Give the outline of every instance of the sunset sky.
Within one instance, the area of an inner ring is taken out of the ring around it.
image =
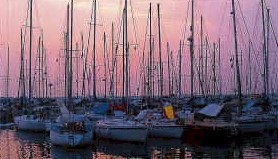
[[[138,52],[131,50],[131,70],[134,70],[132,80],[132,93],[139,84],[140,66],[139,62],[143,50],[149,6],[150,1],[152,3],[153,13],[153,31],[156,49],[155,54],[157,54],[157,15],[156,6],[159,2],[161,6],[162,36],[164,55],[166,59],[166,44],[168,41],[176,59],[180,39],[185,36],[186,44],[184,48],[183,63],[183,92],[188,94],[189,88],[189,49],[187,39],[189,36],[190,14],[188,15],[189,0],[128,0],[129,6],[128,10],[129,32],[129,37],[130,43],[138,43]],[[231,70],[229,60],[233,55],[233,37],[231,9],[231,0],[196,0],[195,13],[196,44],[195,46],[196,58],[198,53],[200,32],[200,16],[203,15],[204,19],[204,32],[209,38],[209,43],[217,42],[221,37],[223,54],[222,58],[223,83],[227,82],[231,84],[223,86],[223,92],[232,93],[234,88],[233,79],[233,70]],[[47,51],[48,71],[50,82],[54,84],[54,89],[59,90],[58,74],[63,75],[63,72],[58,72],[58,64],[56,61],[63,48],[63,34],[66,24],[66,8],[69,0],[34,0],[34,7],[33,16],[34,24],[33,63],[35,63],[36,52],[38,37],[42,28],[45,45]],[[10,95],[17,96],[18,86],[20,51],[20,28],[26,24],[28,0],[0,0],[1,4],[0,9],[0,76],[1,96],[3,96],[5,89],[5,81],[7,57],[6,52],[8,44],[10,47],[11,70],[10,73],[11,77]],[[248,41],[251,38],[256,47],[254,52],[259,52],[262,41],[262,34],[261,15],[260,0],[236,0],[237,6],[239,30],[239,42],[241,52],[247,51]],[[109,52],[110,51],[111,31],[111,23],[115,23],[115,32],[118,34],[124,0],[98,0],[97,5],[97,65],[102,65],[103,33],[106,32],[107,36]],[[92,5],[92,0],[74,0],[74,43],[78,42],[80,46],[82,31],[86,42],[88,35],[88,24],[90,21],[90,17]],[[278,34],[278,0],[265,0],[267,6],[270,10],[275,33]],[[254,73],[260,74],[261,70],[259,63],[254,60],[254,68]],[[271,50],[277,53],[277,48],[273,41]],[[101,81],[103,74],[100,67],[98,80]],[[247,37],[247,32],[243,22],[245,22],[251,37]],[[103,94],[103,87],[98,87],[98,94]],[[277,55],[273,54],[272,64],[274,64]],[[272,72],[273,76],[272,82],[276,80],[276,75]],[[257,58],[256,54],[251,56],[253,59]],[[274,39],[273,33],[270,39]],[[256,78],[257,82],[262,79]],[[187,29],[184,35],[184,28]],[[243,65],[243,69],[248,66]],[[277,68],[273,67],[272,71]],[[188,16],[187,25],[186,18]],[[91,46],[89,50],[93,50]],[[165,80],[165,87],[167,86]]]

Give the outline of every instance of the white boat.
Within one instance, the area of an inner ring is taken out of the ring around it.
[[[143,123],[149,127],[149,136],[156,137],[175,138],[181,138],[183,134],[184,130],[183,125],[177,123],[178,119],[174,117],[176,116],[174,114],[173,108],[174,107],[170,106],[166,108],[168,109],[169,108],[170,111],[166,112],[172,114],[172,117],[170,118],[166,117],[168,116],[166,115],[163,116],[162,112],[158,112],[157,110],[144,110],[140,112],[136,118],[138,120],[142,123]]]
[[[52,144],[61,146],[70,147],[82,146],[87,145],[91,143],[93,138],[93,134],[92,125],[84,123],[85,122],[69,122],[65,123],[56,123],[52,124],[50,132],[50,139]]]
[[[53,145],[58,145],[68,147],[72,147],[83,146],[87,145],[91,143],[93,138],[93,127],[92,125],[87,119],[84,115],[79,115],[70,113],[64,105],[60,107],[62,115],[57,118],[56,122],[51,124],[50,135],[50,140]]]
[[[57,117],[58,106],[41,106],[39,107],[35,107],[33,110],[33,114],[29,115],[23,115],[14,117],[14,122],[16,125],[17,129],[21,130],[34,131],[48,131],[50,130],[51,120],[53,120],[53,118]]]
[[[278,125],[278,119],[276,115],[271,112],[271,109],[269,105],[262,99],[251,99],[246,103],[248,104],[244,105],[241,111],[241,114],[234,117],[235,122],[237,122],[239,126],[239,130],[243,133],[256,132],[261,132],[265,130],[272,130],[277,129]]]
[[[243,133],[256,132],[260,132],[266,130],[273,130],[277,128],[278,126],[278,122],[277,118],[273,115],[269,114],[251,114],[247,115],[243,115],[236,118],[235,119],[239,126],[238,125],[239,130]]]
[[[98,137],[111,139],[114,140],[126,141],[135,142],[145,142],[148,136],[148,127],[142,124],[135,121],[130,120],[118,119],[109,119],[111,120],[106,120],[98,121],[96,124],[95,132]]]
[[[149,136],[156,137],[174,138],[181,138],[183,134],[184,130],[183,125],[176,124],[176,122],[174,121],[156,120],[157,121],[152,121],[149,123],[150,127],[149,128]]]
[[[34,115],[26,115],[18,116],[14,118],[14,121],[17,127],[17,129],[21,130],[34,131],[49,131],[50,125],[50,120],[41,118],[41,117],[36,114]]]

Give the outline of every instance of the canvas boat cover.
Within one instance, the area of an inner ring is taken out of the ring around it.
[[[224,106],[225,105],[214,104],[210,104],[198,111],[199,114],[201,114],[211,117],[215,117],[220,113]]]

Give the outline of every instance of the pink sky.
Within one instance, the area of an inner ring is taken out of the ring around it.
[[[154,29],[155,39],[157,39],[156,4],[160,2],[161,6],[163,46],[165,51],[166,42],[170,42],[172,50],[176,53],[178,49],[178,45],[179,41],[182,37],[186,14],[186,10],[188,6],[189,0],[131,0],[136,24],[135,28],[137,33],[140,53],[142,52],[144,35],[147,22],[147,18],[149,3],[153,2],[153,9]],[[0,45],[0,54],[1,66],[0,75],[5,77],[6,59],[6,48],[9,43],[11,54],[11,88],[11,94],[16,96],[19,71],[20,35],[20,27],[25,24],[28,0],[1,0],[0,15]],[[47,50],[48,56],[49,75],[53,83],[55,83],[54,79],[57,75],[57,64],[55,60],[63,46],[63,32],[66,22],[66,6],[69,0],[35,0],[34,11],[34,26],[43,28],[45,44]],[[205,20],[205,33],[210,35],[210,43],[216,42],[219,37],[225,41],[223,48],[227,50],[222,63],[225,70],[229,70],[229,63],[227,62],[231,55],[234,46],[226,43],[231,43],[232,38],[231,15],[229,14],[231,10],[231,0],[196,0],[196,9],[195,18],[196,26],[196,35],[199,36],[200,20],[201,13]],[[114,22],[118,25],[122,10],[123,1],[117,0],[98,0],[98,12],[97,23],[102,26],[98,26],[98,35],[103,35],[104,30],[108,35],[108,40],[110,40],[111,28],[111,23]],[[80,42],[80,33],[83,32],[86,40],[88,29],[88,25],[90,16],[92,0],[75,0],[74,13],[74,42]],[[245,17],[251,34],[254,32],[254,26],[257,26],[257,30],[261,31],[261,25],[255,22],[260,20],[260,12],[259,8],[260,0],[245,0],[240,2],[242,11]],[[276,34],[278,23],[277,19],[278,15],[278,4],[277,0],[266,0],[267,5],[271,10],[273,22],[276,27]],[[189,73],[188,68],[189,64],[188,60],[184,60],[184,83],[189,83],[188,77]],[[130,33],[129,32],[130,43],[135,43],[132,23],[129,23]],[[99,42],[98,48],[99,64],[102,57],[102,42]],[[37,44],[38,30],[34,30],[34,50]],[[132,56],[133,63],[138,63],[139,58],[134,52]],[[227,82],[231,82],[231,70],[223,80]],[[4,81],[0,81],[2,95],[4,92]],[[188,46],[183,59],[188,59]],[[242,28],[244,28],[242,18],[238,18]],[[133,70],[138,69],[138,64],[134,64],[132,67]],[[189,86],[185,84],[184,92],[188,92]],[[134,86],[137,83],[134,76],[132,77]],[[102,36],[98,36],[97,41],[102,41]],[[230,93],[231,86],[227,87]],[[188,37],[188,27],[186,36]],[[197,45],[195,51],[198,52]],[[246,49],[242,45],[242,50]],[[129,17],[130,22],[133,20]],[[110,49],[110,44],[107,45]],[[129,9],[129,15],[131,10]],[[35,51],[33,56],[35,57]]]

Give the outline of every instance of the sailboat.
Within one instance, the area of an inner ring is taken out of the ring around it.
[[[163,114],[161,111],[155,110],[144,110],[140,112],[136,118],[138,120],[142,123],[143,123],[149,127],[149,136],[153,137],[172,138],[181,138],[183,134],[184,130],[184,125],[180,123],[179,125],[178,120],[176,117],[173,106],[170,105],[170,103],[165,103],[163,107]]]
[[[239,98],[239,103],[237,103],[239,110],[234,118],[235,122],[237,122],[239,126],[239,131],[244,134],[244,133],[257,132],[261,132],[267,130],[272,130],[276,129],[278,125],[277,122],[277,118],[278,117],[273,114],[272,114],[269,102],[268,91],[269,84],[268,73],[268,63],[267,54],[268,54],[266,38],[264,16],[265,11],[264,6],[264,1],[262,0],[261,3],[262,12],[263,26],[263,34],[264,39],[263,46],[263,50],[265,58],[264,65],[264,94],[263,98],[255,98],[247,99],[248,101],[244,103],[241,98],[241,92],[240,75],[239,66],[237,58],[237,51],[238,53],[237,44],[237,32],[235,16],[236,16],[235,11],[234,0],[232,1],[233,7],[233,13],[234,25],[235,43],[236,63],[237,71],[237,75]]]
[[[95,132],[98,137],[104,138],[108,138],[114,140],[128,141],[135,142],[145,142],[148,136],[148,127],[145,125],[138,122],[137,121],[126,118],[121,118],[123,119],[107,119],[99,121],[96,124]],[[123,50],[123,67],[126,66],[123,69],[124,73],[123,74],[123,86],[124,84],[123,91],[123,103],[127,106],[128,109],[129,98],[129,55],[128,51],[129,51],[128,41],[127,24],[128,24],[127,19],[127,0],[125,0],[125,3],[123,11],[123,43],[124,41]]]
[[[84,115],[82,115],[72,114],[64,105],[60,107],[61,111],[61,116],[58,117],[55,122],[51,124],[50,135],[50,139],[52,144],[54,145],[58,145],[68,147],[84,146],[89,144],[92,142],[93,136],[93,129],[92,125],[87,119]]]
[[[50,135],[50,140],[53,145],[58,145],[67,147],[71,147],[84,146],[90,144],[93,138],[93,128],[92,124],[83,114],[81,115],[72,113],[73,109],[72,90],[72,52],[72,41],[73,25],[72,27],[73,21],[73,0],[71,2],[71,38],[69,38],[69,20],[70,14],[69,3],[67,6],[67,31],[66,42],[67,42],[65,51],[66,57],[65,64],[66,62],[65,70],[65,74],[69,78],[65,78],[65,93],[67,98],[63,101],[58,101],[60,108],[61,114],[56,120],[56,121],[51,124]],[[71,41],[71,47],[69,50],[69,41]],[[69,111],[68,109],[66,106],[69,106]]]
[[[43,107],[38,107],[31,110],[31,114],[26,115],[16,116],[14,117],[14,121],[16,125],[17,128],[21,130],[38,131],[49,131],[50,119],[46,118],[43,113],[45,111]],[[32,105],[33,101],[37,106],[36,100],[32,100],[32,67],[32,47],[33,27],[32,19],[33,13],[33,0],[30,0],[30,13],[29,20],[30,24],[29,51],[29,94],[28,105]],[[21,66],[20,81],[24,86],[24,81],[22,81],[24,77],[24,70],[23,66],[24,62],[24,48],[23,43],[25,42],[23,38],[22,31],[21,32]],[[25,97],[25,89],[23,85],[21,89],[22,89],[24,93],[22,93],[22,99],[26,98]],[[24,104],[23,102],[22,102],[21,103],[22,108]]]

